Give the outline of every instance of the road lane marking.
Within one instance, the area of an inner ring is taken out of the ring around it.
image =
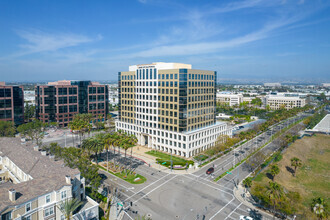
[[[208,220],[211,220],[217,215],[226,207],[236,198],[234,198],[231,200],[223,207]]]
[[[195,179],[190,178],[190,179],[195,180],[200,179],[204,180],[213,184],[214,184],[216,183],[212,180],[204,179],[192,174],[187,174],[189,175],[193,175]],[[228,190],[233,191],[233,190],[234,189],[230,188],[220,185],[216,185],[219,186]],[[185,177],[187,177],[188,178],[186,174]]]
[[[228,215],[225,219],[225,220],[233,214],[237,209],[238,208],[240,207],[242,203],[241,203]]]
[[[163,179],[169,175],[171,174],[168,174],[162,177],[156,181],[148,185],[137,192],[130,197],[125,200],[125,201],[131,198],[144,190],[150,186],[154,184]]]
[[[176,175],[173,176],[173,177],[161,184],[152,190],[145,194],[141,197],[133,202],[133,204],[137,202],[154,191],[170,181],[176,177],[178,176]]]
[[[191,178],[186,175],[183,177],[186,177],[192,180],[194,180],[205,185],[217,190],[221,191],[229,195],[233,198],[235,198],[232,196],[234,195],[221,189],[216,187],[203,182],[197,179],[195,179]],[[230,191],[233,191],[233,189],[230,189]],[[215,185],[218,186],[220,185]]]

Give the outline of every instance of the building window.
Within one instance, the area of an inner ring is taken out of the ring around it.
[[[31,209],[31,203],[27,203],[25,207],[26,207],[26,212],[30,211]]]
[[[46,203],[50,203],[51,201],[51,195],[46,195]]]
[[[31,220],[31,216],[27,216],[23,219],[27,220]]]
[[[50,207],[50,208],[45,209],[45,217],[49,216],[54,214],[54,207]]]
[[[62,191],[61,194],[61,199],[63,199],[67,198],[67,194],[66,191]]]

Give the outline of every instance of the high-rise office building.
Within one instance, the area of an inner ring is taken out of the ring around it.
[[[17,125],[24,123],[24,91],[23,86],[6,85],[5,82],[0,82],[0,120],[7,121],[11,121],[15,123]]]
[[[61,126],[67,126],[69,122],[73,120],[74,115],[80,113],[91,113],[96,118],[101,114],[105,120],[108,113],[108,85],[100,85],[99,83],[88,81],[78,81],[62,80],[64,81],[50,82],[46,85],[40,85],[35,87],[36,109],[36,118],[44,122],[57,122]]]
[[[190,157],[214,145],[215,142],[219,135],[231,135],[225,123],[216,122],[215,114],[216,98],[216,71],[199,70],[191,69],[191,65],[187,64],[173,63],[153,63],[147,64],[130,66],[128,72],[119,72],[118,76],[119,94],[119,119],[116,123],[116,129],[135,135],[137,137],[139,145],[146,145],[150,148],[186,157]]]

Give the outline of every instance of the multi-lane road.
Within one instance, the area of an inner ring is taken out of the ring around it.
[[[240,216],[249,216],[255,219],[272,219],[272,217],[249,207],[242,203],[236,198],[233,193],[237,183],[250,174],[250,170],[245,163],[241,164],[217,182],[213,179],[220,175],[244,158],[250,154],[252,148],[256,149],[268,142],[273,134],[305,116],[300,115],[273,126],[266,132],[240,146],[233,151],[213,161],[208,165],[192,173],[180,174],[174,174],[162,171],[145,165],[141,165],[137,167],[136,172],[145,176],[147,180],[144,184],[138,185],[132,185],[112,175],[102,171],[107,177],[104,181],[104,185],[116,185],[120,190],[120,199],[125,202],[124,208],[120,211],[124,213],[123,219],[133,219],[138,215],[146,215],[155,220],[187,219],[240,219]],[[260,150],[267,154],[276,151],[278,147],[275,143],[270,143]],[[215,167],[214,175],[206,175],[206,170],[212,166]]]

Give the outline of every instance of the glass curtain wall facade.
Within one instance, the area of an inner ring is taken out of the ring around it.
[[[200,70],[191,69],[191,65],[186,64],[166,63],[152,63],[154,64],[130,66],[130,71],[126,72],[121,72],[118,74],[119,100],[119,120],[117,123],[117,130],[123,130],[128,133],[136,135],[138,139],[138,143],[156,149],[186,157],[189,157],[212,146],[217,136],[226,132],[230,134],[226,129],[225,123],[220,125],[216,123],[215,115],[216,85],[216,72],[212,71]],[[196,132],[205,136],[205,140],[198,146],[192,147],[190,135],[195,135]]]
[[[68,81],[64,83],[53,83],[49,85],[41,85],[35,87],[36,101],[36,118],[44,122],[57,122],[62,127],[67,126],[69,122],[73,120],[75,114],[89,113],[92,114],[95,119],[102,115],[104,121],[107,117],[108,111],[108,86],[104,85],[94,84],[90,81]]]
[[[23,123],[24,123],[24,91],[23,86],[12,86],[4,84],[0,85],[0,120],[8,121],[12,121],[15,125],[19,125]]]

